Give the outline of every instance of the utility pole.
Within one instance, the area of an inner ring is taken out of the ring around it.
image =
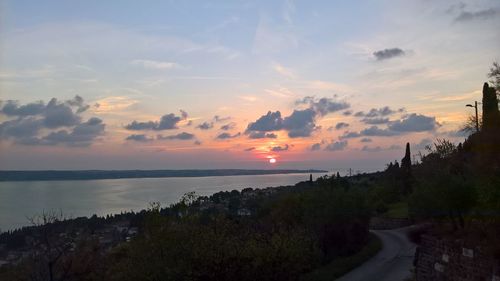
[[[475,102],[475,106],[474,104],[475,109],[475,113],[476,119],[475,117],[476,125],[476,131],[479,132],[479,128],[478,115],[478,104],[476,100]]]
[[[474,107],[475,109],[475,118],[476,132],[479,132],[479,128],[478,111],[478,102],[476,101],[475,100],[474,105],[468,104],[467,103],[466,107]]]

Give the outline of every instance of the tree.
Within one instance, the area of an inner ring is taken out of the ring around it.
[[[489,87],[488,83],[484,83],[483,88],[482,106],[483,112],[483,116],[482,129],[486,132],[497,130],[499,126],[500,122],[500,115],[498,107],[498,101],[495,88]]]
[[[497,91],[498,92],[500,93],[500,65],[497,61],[493,62],[491,69],[490,67],[490,72],[488,73],[488,77],[491,78],[490,82],[493,84]]]
[[[22,275],[30,276],[25,279],[32,280],[47,280],[51,281],[80,280],[79,277],[86,275],[94,270],[98,265],[101,257],[99,251],[99,245],[96,239],[92,239],[87,231],[81,231],[77,236],[69,226],[62,223],[66,220],[62,212],[50,211],[52,212],[43,212],[41,215],[30,218],[34,231],[29,243],[31,250],[30,255],[21,262]]]
[[[408,194],[412,192],[412,188],[411,184],[412,182],[411,159],[410,145],[408,142],[406,145],[405,157],[401,160],[401,170],[403,185],[403,194]]]
[[[470,210],[475,206],[476,200],[476,191],[471,182],[459,176],[451,174],[448,168],[439,168],[434,170],[432,174],[425,181],[421,181],[410,198],[409,205],[411,215],[418,218],[433,219],[439,220],[448,219],[455,229],[464,228],[465,224],[465,217]]]
[[[482,116],[480,113],[478,117],[477,123],[476,122],[476,116],[473,114],[472,114],[468,116],[466,121],[463,124],[460,129],[461,131],[466,132],[471,134],[477,132],[476,124],[477,124],[479,128],[478,127],[479,131],[480,131],[482,127]]]

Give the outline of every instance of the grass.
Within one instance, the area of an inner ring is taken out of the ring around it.
[[[299,279],[302,281],[329,281],[334,280],[344,275],[353,269],[357,267],[378,253],[382,246],[380,239],[373,234],[370,233],[370,237],[368,242],[362,250],[352,256],[336,258],[330,263],[325,266],[304,275]]]
[[[399,202],[388,205],[388,211],[382,215],[383,217],[392,218],[408,218],[408,203],[404,201]]]

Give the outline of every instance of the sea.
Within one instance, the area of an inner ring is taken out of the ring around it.
[[[185,193],[193,191],[199,196],[207,196],[222,191],[241,190],[248,187],[255,188],[261,188],[293,185],[301,181],[309,180],[309,174],[275,174],[271,175],[251,175],[231,176],[148,178],[92,180],[49,181],[22,181],[0,182],[0,231],[6,231],[30,225],[30,219],[45,212],[61,212],[65,217],[72,218],[95,215],[102,216],[129,211],[138,211],[148,208],[151,202],[159,202],[163,208],[177,202]],[[314,179],[326,173],[313,174]]]

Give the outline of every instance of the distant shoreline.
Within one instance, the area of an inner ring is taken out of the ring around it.
[[[329,173],[325,170],[316,170],[312,169],[306,170],[258,170],[236,169],[214,169],[206,170],[188,169],[186,170],[47,170],[25,171],[0,171],[0,182],[13,181],[45,181],[68,180],[86,180],[121,179],[146,178],[192,177],[228,176],[252,175],[272,175],[276,174],[313,173]]]

